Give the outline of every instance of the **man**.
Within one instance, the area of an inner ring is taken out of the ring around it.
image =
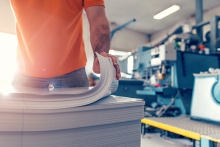
[[[114,56],[109,54],[108,53],[110,46],[110,33],[109,24],[105,14],[104,0],[10,0],[11,4],[16,20],[16,28],[18,40],[18,50],[17,54],[18,60],[18,73],[14,76],[13,85],[40,88],[47,88],[50,84],[57,88],[66,87],[84,87],[88,86],[88,80],[85,71],[86,57],[82,35],[83,28],[82,23],[82,15],[83,9],[85,9],[90,25],[90,37],[91,43],[94,53],[97,52],[103,56],[111,58],[116,69],[116,78],[120,79],[120,69]],[[98,60],[94,54],[93,72],[100,73],[100,68]]]

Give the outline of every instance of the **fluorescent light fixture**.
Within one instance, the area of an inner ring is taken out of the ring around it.
[[[166,17],[179,10],[180,8],[180,6],[176,5],[174,5],[170,7],[155,15],[154,18],[155,19],[159,20],[164,18],[165,17]]]

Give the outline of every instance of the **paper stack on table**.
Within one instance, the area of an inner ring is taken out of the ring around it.
[[[15,90],[7,90],[1,87],[2,92],[0,96],[0,147],[87,147],[136,147],[140,146],[140,120],[143,116],[143,112],[144,102],[140,100],[113,96],[108,96],[117,89],[117,81],[112,77],[115,77],[115,72],[111,60],[98,55],[101,66],[101,77],[97,86],[90,90],[85,88],[75,89],[55,89],[53,90],[20,88]]]

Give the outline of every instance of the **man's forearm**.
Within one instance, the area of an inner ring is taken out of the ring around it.
[[[101,54],[102,56],[106,57],[111,58],[114,68],[115,66],[116,72],[116,77],[119,81],[120,77],[120,68],[117,62],[117,61],[116,57],[110,54],[108,54],[110,47],[110,32],[109,23],[105,14],[105,10],[103,6],[92,6],[94,7],[90,7],[86,8],[86,11],[87,15],[90,25],[90,39],[92,47],[94,53],[94,57],[93,70],[95,73],[100,73],[100,65],[96,56],[95,52],[97,52]]]
[[[91,43],[94,54],[94,57],[96,57],[95,51],[96,52],[100,53],[104,52],[108,53],[110,48],[110,31],[109,24],[107,23],[101,23],[96,26],[92,28],[91,27],[90,34],[91,32],[90,37]]]

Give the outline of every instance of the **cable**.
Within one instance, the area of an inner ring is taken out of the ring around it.
[[[172,106],[175,101],[175,100],[177,97],[178,95],[179,97],[180,91],[178,91],[176,95],[172,98],[170,103],[166,106],[167,105],[163,105],[159,110],[159,111],[156,112],[156,115],[159,117],[161,117],[168,109],[169,108]]]

